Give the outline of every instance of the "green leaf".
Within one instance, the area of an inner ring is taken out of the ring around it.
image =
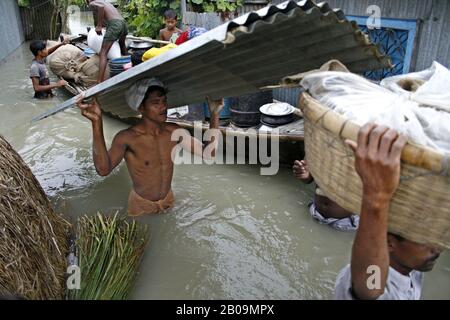
[[[18,5],[21,7],[29,7],[30,5],[30,4],[29,0],[18,0]]]

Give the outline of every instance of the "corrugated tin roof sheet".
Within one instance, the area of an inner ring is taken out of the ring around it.
[[[216,98],[240,95],[258,91],[261,87],[276,84],[285,76],[314,69],[331,59],[338,59],[354,72],[359,72],[387,67],[391,64],[389,58],[380,54],[378,50],[358,28],[356,24],[347,21],[342,11],[331,9],[327,3],[316,4],[309,0],[299,2],[289,1],[275,6],[271,5],[257,11],[246,14],[222,25],[167,52],[114,77],[86,91],[86,97],[97,97],[103,109],[119,117],[128,117],[137,115],[127,107],[123,94],[130,85],[145,77],[159,77],[168,87],[168,103],[172,107],[203,101],[206,95]],[[34,120],[42,119],[74,104],[76,98],[72,98]]]

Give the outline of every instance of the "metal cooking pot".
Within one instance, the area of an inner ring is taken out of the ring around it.
[[[261,117],[261,123],[268,126],[275,127],[287,124],[292,122],[295,120],[294,115],[295,114],[291,114],[283,116],[271,116],[262,114]]]
[[[261,116],[261,123],[265,125],[272,126],[274,127],[284,125],[292,122],[295,120],[294,113],[294,107],[286,103],[272,103],[264,105],[260,108]]]
[[[261,115],[259,111],[243,111],[230,108],[231,122],[235,125],[239,127],[251,127],[259,124],[260,122],[260,117]]]
[[[132,41],[129,47],[131,49],[137,50],[138,48],[139,50],[146,49],[151,49],[153,47],[152,43],[145,41]]]

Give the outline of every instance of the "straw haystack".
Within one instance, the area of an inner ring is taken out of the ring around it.
[[[54,212],[42,188],[28,167],[21,158],[4,138],[0,136],[0,295],[6,295],[10,294],[30,299],[60,299],[64,298],[65,284],[67,241],[67,229],[69,225],[62,217]]]

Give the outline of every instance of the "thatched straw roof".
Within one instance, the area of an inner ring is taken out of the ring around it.
[[[67,240],[67,231],[69,224],[59,215],[54,212],[41,186],[28,167],[21,158],[4,138],[0,136],[0,294],[10,294],[19,296],[29,299],[64,299],[66,266]]]

